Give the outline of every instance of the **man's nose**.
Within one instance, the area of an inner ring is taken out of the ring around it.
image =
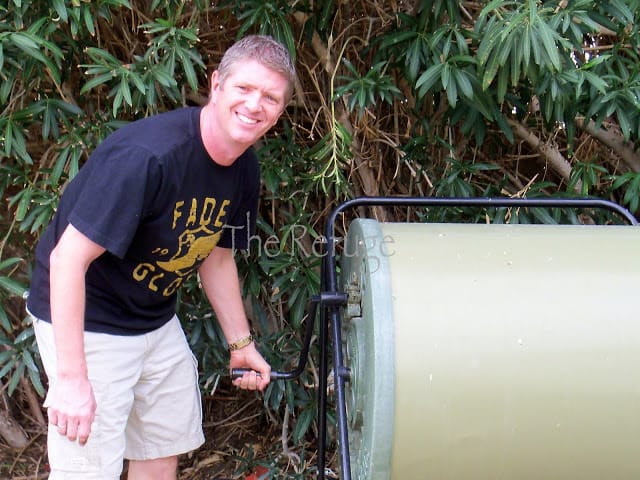
[[[257,92],[253,92],[249,95],[248,96],[246,100],[247,107],[253,111],[257,111],[261,109],[262,107],[262,97],[261,93],[256,91]]]

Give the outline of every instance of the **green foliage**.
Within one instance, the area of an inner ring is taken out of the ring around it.
[[[249,32],[273,36],[283,44],[287,46],[292,58],[296,58],[296,44],[291,27],[288,21],[288,15],[296,11],[291,8],[286,0],[278,0],[266,2],[262,0],[247,0],[236,2],[227,1],[222,4],[224,5],[236,4],[235,10],[238,20],[245,20],[239,29],[237,36],[241,37]]]
[[[5,275],[0,277],[0,287],[4,292],[1,293],[17,296],[22,296],[25,294],[26,290],[25,286],[20,283],[9,276]],[[16,258],[9,258],[0,262],[0,272],[13,269],[22,259]],[[6,323],[6,314],[4,315],[2,325],[8,329],[11,327]]]
[[[110,8],[112,7],[116,8],[120,7],[124,8],[131,9],[130,1],[126,0],[100,0],[90,3],[83,0],[73,0],[70,2],[63,0],[52,0],[51,3],[56,15],[55,20],[60,21],[69,25],[69,30],[72,36],[76,37],[86,32],[93,37],[96,33],[95,23],[98,18],[103,18],[109,20],[112,18]]]
[[[601,124],[608,118],[615,116],[618,122],[625,141],[640,137],[640,58],[635,51],[624,58],[610,58],[608,62],[600,62],[603,66],[593,69],[601,72],[602,80],[607,83],[607,88],[601,90],[602,94],[595,98],[588,112],[588,116],[595,118],[597,124]]]
[[[40,372],[36,363],[37,359],[37,352],[33,330],[26,319],[17,325],[10,319],[5,308],[0,307],[0,380],[7,380],[7,390],[10,395],[15,391],[23,377],[28,378],[40,394],[45,393],[40,378]],[[0,262],[0,305],[5,305],[12,296],[21,297],[25,295],[26,289],[22,283],[13,278],[11,274],[22,261],[20,258],[9,258]]]
[[[431,51],[429,38],[429,34],[426,30],[425,19],[423,16],[415,18],[405,15],[400,15],[401,24],[397,31],[386,35],[379,39],[379,53],[378,58],[387,58],[393,61],[392,65],[402,68],[407,79],[414,83],[421,71],[428,69]]]
[[[448,165],[439,182],[436,188],[437,196],[444,197],[460,197],[465,198],[477,196],[481,193],[475,183],[474,177],[480,173],[492,170],[497,170],[499,167],[493,164],[461,162],[452,158],[447,158],[446,161]]]
[[[186,28],[180,28],[178,21],[182,12],[182,8],[178,8],[168,19],[159,18],[154,22],[141,25],[147,35],[152,37],[150,48],[146,56],[150,65],[160,65],[164,67],[164,72],[151,75],[165,88],[172,87],[174,82],[170,82],[176,74],[176,63],[181,66],[186,81],[190,88],[195,91],[199,88],[196,67],[204,70],[204,64],[200,55],[195,47],[198,41],[196,25],[191,25]]]
[[[7,379],[7,391],[10,395],[15,391],[23,377],[31,382],[38,394],[44,395],[45,391],[40,376],[40,371],[37,362],[39,362],[33,329],[26,320],[16,328],[5,319],[1,322],[0,337],[0,347],[4,347],[0,352],[0,380]],[[4,311],[0,309],[0,317]]]
[[[181,78],[177,69],[178,65],[185,81],[193,91],[198,89],[198,71],[204,71],[204,62],[195,47],[198,40],[195,26],[180,27],[177,23],[181,15],[181,9],[177,9],[167,18],[159,18],[155,21],[139,25],[150,39],[149,47],[143,55],[133,55],[133,62],[121,61],[109,52],[101,48],[91,47],[86,50],[86,54],[93,63],[81,64],[90,80],[85,83],[80,92],[84,94],[103,85],[110,87],[108,97],[113,98],[112,113],[115,118],[120,108],[127,107],[136,112],[142,109],[148,113],[156,113],[160,98],[167,96],[172,102],[177,103],[181,96],[176,77]]]
[[[583,196],[589,196],[593,190],[603,183],[602,182],[601,177],[606,176],[607,170],[605,167],[594,162],[577,162],[572,170],[572,174],[568,186],[570,189],[575,191],[576,187],[580,186],[580,194]]]
[[[638,212],[640,205],[640,173],[636,172],[628,172],[621,175],[612,177],[613,180],[612,189],[617,190],[623,190],[622,202],[621,203],[629,208],[633,212]]]
[[[57,45],[47,39],[50,29],[46,18],[41,18],[30,25],[27,29],[19,31],[3,31],[0,35],[0,67],[8,67],[8,73],[17,73],[18,69],[23,68],[28,78],[49,77],[58,85],[61,81],[61,74],[60,70],[63,53]],[[3,102],[7,100],[6,89],[10,88],[5,86],[2,93]],[[18,78],[8,76],[9,82]]]
[[[261,173],[269,198],[287,199],[300,189],[301,173],[309,167],[305,161],[303,148],[296,140],[295,134],[288,122],[283,121],[283,131],[266,137],[264,142],[259,151],[261,162]]]
[[[387,62],[379,62],[370,67],[366,74],[361,76],[352,63],[347,59],[343,58],[343,62],[353,77],[341,76],[340,79],[346,82],[345,85],[336,89],[336,99],[348,93],[350,97],[348,100],[348,107],[350,111],[354,111],[358,108],[360,116],[364,114],[364,110],[370,107],[375,107],[378,100],[391,104],[395,98],[398,98],[401,94],[400,90],[393,84],[391,77],[385,74],[384,70],[387,65]]]
[[[503,102],[508,85],[517,86],[523,75],[535,84],[539,77],[540,73],[561,71],[562,59],[570,48],[570,43],[555,30],[549,20],[555,13],[551,6],[540,8],[537,1],[516,2],[495,0],[485,6],[475,27],[477,35],[481,39],[477,52],[479,64],[483,71],[481,86],[486,90],[497,76],[497,101]]]
[[[305,153],[310,164],[318,165],[317,170],[308,176],[318,189],[326,194],[332,193],[337,198],[342,198],[348,194],[349,186],[344,172],[352,158],[351,150],[352,136],[342,123],[334,119],[328,132],[313,146]]]
[[[439,89],[443,89],[445,93],[449,104],[453,109],[457,105],[459,94],[464,98],[471,100],[475,97],[474,90],[474,84],[475,78],[466,67],[471,66],[475,64],[475,60],[471,57],[467,55],[462,55],[449,58],[446,63],[436,63],[429,67],[426,71],[421,74],[416,83],[419,98],[423,97],[440,81]]]

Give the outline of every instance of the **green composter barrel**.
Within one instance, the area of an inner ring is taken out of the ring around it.
[[[350,295],[342,320],[345,360],[352,373],[347,388],[348,433],[353,478],[370,480],[517,479],[640,479],[640,318],[637,300],[640,287],[640,227],[624,226],[483,225],[455,224],[395,224],[360,218],[350,225],[341,262],[341,289]]]

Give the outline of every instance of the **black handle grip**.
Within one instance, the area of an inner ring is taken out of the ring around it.
[[[271,380],[291,379],[291,376],[290,372],[271,371],[270,376]],[[243,368],[234,368],[231,372],[232,379],[236,379],[242,377],[244,373],[251,372],[251,369]],[[259,372],[256,372],[258,376],[261,376]]]

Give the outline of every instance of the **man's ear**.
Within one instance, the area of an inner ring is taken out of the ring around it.
[[[216,70],[211,74],[210,83],[210,94],[213,99],[219,90],[221,85],[220,82],[220,75],[218,70]]]

